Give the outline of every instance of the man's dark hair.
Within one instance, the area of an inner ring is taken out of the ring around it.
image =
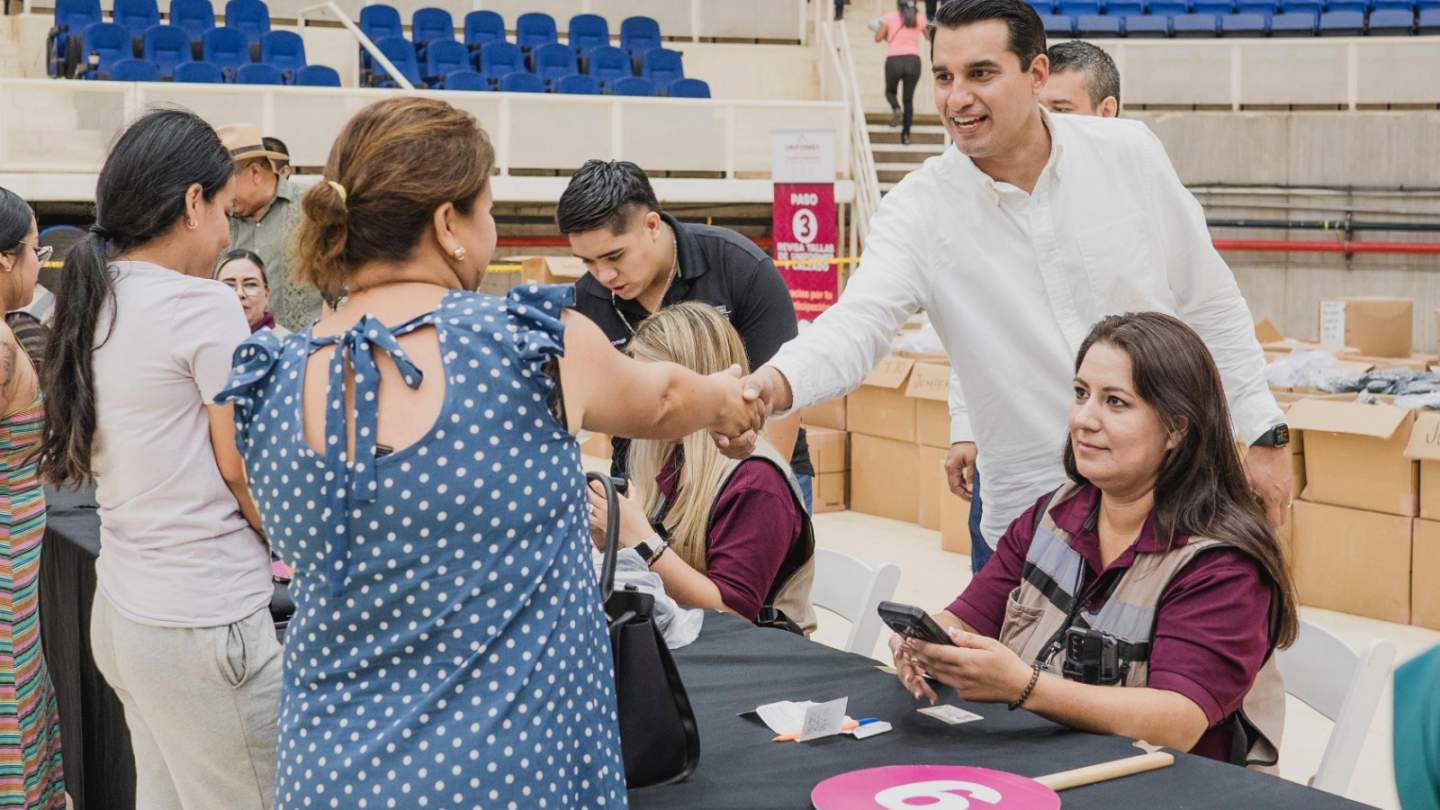
[[[1092,43],[1076,40],[1059,42],[1048,49],[1052,74],[1067,70],[1080,70],[1084,75],[1087,94],[1094,105],[1098,106],[1108,97],[1114,97],[1119,103],[1120,95],[1120,76],[1115,63],[1107,52]]]
[[[287,160],[274,159],[275,165],[283,167],[290,164],[288,157],[290,153],[284,142],[279,139],[274,137],[267,136],[262,138],[262,142],[265,149],[283,154],[287,156]]]
[[[1045,28],[1037,12],[1023,0],[950,0],[940,6],[930,26],[931,57],[933,62],[935,31],[940,28],[956,28],[989,20],[1002,20],[1009,28],[1009,50],[1017,56],[1022,70],[1029,70],[1035,57],[1046,53]]]
[[[661,208],[646,174],[638,165],[627,161],[589,160],[577,171],[559,200],[556,211],[556,222],[562,234],[582,233],[605,227],[618,234],[628,230],[634,214],[653,211],[659,213]]]

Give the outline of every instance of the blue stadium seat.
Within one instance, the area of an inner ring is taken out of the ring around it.
[[[213,7],[210,0],[172,0],[169,13],[169,24],[185,31],[192,45],[192,50],[198,47],[202,40],[204,33],[216,27]]]
[[[437,40],[455,41],[455,30],[452,17],[449,11],[440,8],[428,7],[416,10],[412,16],[411,29],[411,39],[418,51],[422,53],[430,42]]]
[[[672,82],[685,77],[681,52],[663,48],[655,48],[646,52],[642,59],[642,76],[650,80],[658,90],[663,90]]]
[[[608,46],[594,50],[586,61],[586,72],[603,86],[613,81],[633,75],[632,64],[630,54],[621,48]]]
[[[89,25],[80,34],[81,55],[79,61],[84,79],[104,78],[109,75],[115,63],[123,59],[133,58],[134,52],[133,45],[128,31],[122,24],[101,22]]]
[[[683,78],[674,82],[665,90],[671,98],[684,98],[707,99],[711,97],[710,87],[707,82],[699,79],[689,78]]]
[[[1232,14],[1221,17],[1221,36],[1243,36],[1247,37],[1262,36],[1267,32],[1267,18],[1261,14]]]
[[[1267,24],[1279,10],[1274,0],[1242,0],[1236,4],[1237,14],[1258,14],[1265,17]]]
[[[287,83],[293,82],[295,74],[307,65],[307,61],[303,39],[297,33],[290,31],[272,31],[264,36],[261,41],[261,62],[271,65],[280,70],[285,77]]]
[[[1414,13],[1415,9],[1415,3],[1411,0],[1375,0],[1372,4],[1372,10],[1408,10]]]
[[[239,30],[227,26],[207,31],[202,38],[202,52],[203,60],[219,67],[228,81],[233,81],[234,73],[239,67],[252,63],[247,35]]]
[[[1191,14],[1207,14],[1219,18],[1234,13],[1235,9],[1234,3],[1227,0],[1199,0],[1193,3]]]
[[[445,90],[458,91],[487,91],[491,89],[487,79],[476,71],[466,69],[454,71],[445,76],[440,87]]]
[[[469,70],[471,66],[470,52],[463,43],[452,40],[437,39],[432,41],[426,49],[423,75],[426,81],[433,86],[443,85],[447,77],[454,72]]]
[[[71,36],[76,37],[76,43],[81,32],[90,25],[104,21],[98,0],[57,0],[52,28],[48,33],[46,46],[48,74],[52,76],[68,76],[74,72],[79,56],[78,49],[72,53]]]
[[[1212,37],[1218,35],[1218,22],[1216,16],[1209,14],[1188,14],[1172,17],[1172,29],[1174,37]]]
[[[188,34],[181,29],[168,25],[152,26],[144,35],[142,49],[143,57],[156,65],[162,78],[173,78],[175,68],[179,65],[193,60],[193,54]]]
[[[1139,16],[1144,14],[1143,2],[1107,2],[1104,7],[1104,14],[1117,17],[1135,16]]]
[[[1433,8],[1422,8],[1419,12],[1417,19],[1417,25],[1419,33],[1426,34],[1435,34],[1440,33],[1440,7]]]
[[[117,61],[113,64],[109,78],[114,81],[147,82],[157,82],[161,80],[159,67],[149,60],[129,58]]]
[[[197,62],[193,61],[178,65],[175,70],[174,79],[175,83],[205,83],[218,84],[223,82],[223,75],[221,70],[218,66],[208,62]]]
[[[620,79],[608,85],[608,89],[611,95],[622,96],[647,97],[656,95],[656,88],[650,80],[644,78],[631,76]]]
[[[486,10],[469,12],[464,19],[464,43],[472,50],[477,50],[490,42],[497,41],[507,41],[506,29],[503,18],[497,12]]]
[[[1162,15],[1128,15],[1122,18],[1126,36],[1133,38],[1164,38],[1170,36],[1170,18]]]
[[[361,31],[373,40],[393,36],[404,36],[403,22],[398,10],[389,5],[381,4],[370,4],[361,9],[358,21]]]
[[[1363,12],[1347,11],[1338,11],[1321,14],[1318,32],[1320,36],[1357,36],[1363,34],[1365,29],[1365,16]]]
[[[1159,2],[1152,2],[1148,4],[1148,11],[1151,16],[1158,16],[1175,17],[1189,13],[1188,3],[1177,0],[1159,0]]]
[[[1025,0],[1038,15],[1044,16],[1055,12],[1054,4],[1048,0]]]
[[[500,90],[504,92],[537,93],[546,93],[545,83],[539,77],[526,71],[517,71],[504,76],[500,83]]]
[[[1045,27],[1045,32],[1047,36],[1070,38],[1074,36],[1074,19],[1065,15],[1042,15],[1041,19]]]
[[[498,87],[502,78],[510,73],[527,70],[523,53],[517,44],[502,41],[489,43],[480,50],[479,72],[486,77],[492,87]]]
[[[160,14],[155,0],[115,0],[112,16],[114,22],[124,25],[129,31],[134,42],[138,43],[142,41],[145,34],[152,26],[159,24]]]
[[[654,18],[643,16],[631,16],[622,21],[620,31],[620,48],[627,50],[633,59],[638,60],[646,51],[663,46],[659,24]]]
[[[1270,28],[1271,36],[1311,36],[1315,35],[1318,22],[1318,13],[1310,11],[1288,11],[1277,15],[1272,18]]]
[[[262,37],[270,31],[270,20],[268,8],[262,0],[229,0],[225,9],[225,27],[238,30],[245,34],[248,43],[258,47]]]
[[[1312,13],[1318,16],[1323,10],[1323,6],[1320,0],[1282,0],[1282,8],[1285,13]]]
[[[1367,13],[1370,9],[1370,4],[1365,0],[1328,0],[1325,8],[1326,12],[1346,11],[1359,12],[1363,14]]]
[[[534,71],[549,87],[562,77],[578,73],[579,69],[576,53],[567,45],[552,43],[538,47],[533,53]]]
[[[577,14],[570,19],[568,31],[568,43],[578,56],[583,56],[598,47],[608,46],[610,42],[608,23],[605,18],[594,14]]]
[[[1075,29],[1078,36],[1083,37],[1115,38],[1122,35],[1121,18],[1116,16],[1086,14],[1077,17]]]
[[[285,84],[283,74],[278,68],[267,64],[248,64],[240,67],[236,73],[236,83],[246,85],[281,85]]]
[[[1060,15],[1068,16],[1077,18],[1081,16],[1100,14],[1100,5],[1098,0],[1062,0],[1058,6]]]
[[[307,65],[296,73],[294,83],[299,86],[336,87],[342,87],[342,81],[337,71],[329,66],[321,65]]]
[[[581,74],[573,74],[559,79],[555,87],[557,93],[569,95],[599,95],[601,91],[600,84],[592,76]]]
[[[1418,12],[1435,9],[1440,9],[1440,0],[1419,0],[1416,4]]]
[[[394,66],[399,73],[417,88],[423,86],[415,47],[411,41],[402,37],[388,37],[375,43],[377,48]],[[370,82],[372,86],[387,87],[397,87],[398,85],[377,61],[373,66]]]
[[[548,14],[540,12],[531,12],[518,16],[516,23],[516,42],[522,50],[528,53],[543,45],[558,42],[558,35],[555,20]]]
[[[1377,9],[1371,13],[1369,21],[1369,33],[1373,35],[1377,34],[1392,35],[1405,35],[1414,33],[1415,27],[1415,16],[1413,11],[1402,9]]]

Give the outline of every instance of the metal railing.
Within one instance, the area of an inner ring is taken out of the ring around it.
[[[345,12],[332,0],[321,4],[302,8],[298,14],[297,26],[301,28],[305,27],[307,17],[323,16],[326,11],[345,28],[356,40],[360,47],[368,53],[385,70],[389,77],[405,90],[413,90],[414,86],[376,46],[369,36],[362,31],[349,15]]]
[[[862,244],[868,235],[870,219],[879,209],[881,194],[866,118],[844,21],[829,22],[822,19],[817,22],[819,46],[825,51],[822,57],[822,89],[826,100],[842,100],[847,108],[847,137],[851,159],[850,173],[855,184],[854,210],[851,217],[856,237]]]

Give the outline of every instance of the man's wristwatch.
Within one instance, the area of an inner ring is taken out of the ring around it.
[[[633,548],[647,566],[653,566],[669,545],[660,535],[656,534],[636,544]]]
[[[1282,448],[1288,446],[1290,439],[1290,431],[1287,424],[1278,424],[1263,434],[1251,445],[1255,447],[1269,447]]]

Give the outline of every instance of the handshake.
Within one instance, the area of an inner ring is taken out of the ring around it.
[[[728,371],[709,376],[708,381],[718,389],[720,409],[710,429],[711,438],[722,453],[733,459],[743,459],[753,453],[766,421],[774,411],[790,409],[793,395],[788,382],[778,370],[767,366],[743,378],[739,366],[732,366]]]

